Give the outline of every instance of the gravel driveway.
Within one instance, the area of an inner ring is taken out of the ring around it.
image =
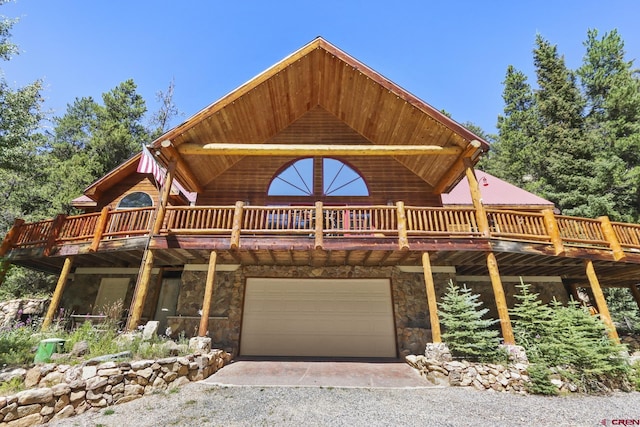
[[[607,425],[616,425],[616,420],[633,420],[635,425],[640,425],[640,393],[617,393],[607,396],[541,397],[482,391],[457,387],[410,389],[368,388],[216,386],[200,382],[186,385],[177,390],[143,397],[134,401],[52,423],[51,426],[155,427],[160,426],[381,426],[396,425],[419,426],[597,426],[605,419]]]

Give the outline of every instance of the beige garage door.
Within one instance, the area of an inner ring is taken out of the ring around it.
[[[240,348],[241,355],[283,356],[391,357],[396,357],[396,348],[390,286],[388,279],[297,279],[247,278]]]

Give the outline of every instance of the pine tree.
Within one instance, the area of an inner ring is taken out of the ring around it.
[[[502,358],[498,348],[499,342],[498,331],[490,328],[498,321],[482,318],[489,310],[481,307],[483,302],[478,301],[480,295],[471,293],[470,289],[465,286],[461,288],[450,281],[447,292],[439,306],[439,315],[444,331],[442,338],[448,345],[452,353],[455,357],[478,359],[484,361],[493,361]]]
[[[553,314],[551,308],[545,304],[538,298],[539,294],[531,293],[529,289],[531,285],[523,283],[521,279],[521,284],[516,287],[521,291],[514,298],[518,301],[513,308],[509,310],[512,322],[515,339],[516,343],[523,346],[526,350],[527,356],[531,362],[536,362],[541,361],[542,355],[539,346],[546,338]]]
[[[536,179],[540,173],[541,166],[534,167],[530,160],[540,158],[530,151],[535,149],[536,136],[538,132],[538,122],[534,95],[525,75],[510,65],[507,70],[504,82],[503,99],[505,103],[504,114],[499,116],[497,126],[499,134],[488,155],[482,161],[481,166],[484,170],[521,187],[526,188],[532,180]]]

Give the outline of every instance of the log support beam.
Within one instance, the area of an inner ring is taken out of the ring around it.
[[[108,223],[110,210],[109,206],[105,206],[101,211],[101,213],[96,224],[94,235],[91,245],[89,249],[90,252],[96,252],[98,249],[104,233],[106,229]]]
[[[611,317],[607,304],[594,268],[592,260],[585,260],[585,265],[586,273],[597,307],[601,319],[607,328],[610,339],[611,339],[618,343],[620,342],[616,329]]]
[[[479,232],[485,237],[489,237],[490,231],[487,214],[483,204],[479,185],[475,175],[474,168],[469,159],[465,159],[465,171],[469,186],[472,200],[476,213],[476,219]]]
[[[441,343],[441,332],[437,307],[436,295],[429,253],[422,253],[422,261],[425,283],[429,314],[432,334],[432,343]]]
[[[555,215],[552,209],[544,209],[543,212],[543,218],[546,231],[549,236],[554,248],[556,257],[564,254],[565,250],[560,233],[560,232]]]
[[[499,317],[504,344],[509,345],[515,345],[515,340],[509,315],[503,286],[501,280],[497,262],[494,252],[487,252],[486,255],[488,268]]]
[[[321,201],[315,202],[315,239],[314,246],[317,251],[323,249],[324,243],[323,237],[324,229],[324,223],[323,204]]]
[[[206,280],[205,285],[205,292],[203,301],[202,312],[199,326],[198,335],[200,337],[204,337],[208,334],[209,326],[210,308],[213,297],[215,279],[216,267],[217,253],[213,250],[210,255]]]
[[[235,205],[234,217],[233,218],[231,235],[230,240],[230,248],[235,249],[239,248],[240,244],[240,237],[242,225],[242,221],[244,205],[243,201],[237,201]]]
[[[451,155],[458,156],[464,151],[459,147],[443,147],[435,145],[364,145],[343,145],[337,144],[327,145],[320,144],[316,145],[300,144],[260,144],[211,143],[202,145],[191,143],[185,143],[176,148],[181,155],[219,155],[262,156],[338,156],[346,155],[369,156],[405,156],[428,155]]]
[[[404,202],[398,201],[396,204],[397,217],[398,239],[398,245],[400,250],[409,250],[409,243],[407,229],[407,222]]]
[[[617,261],[623,260],[627,257],[621,246],[610,220],[608,216],[601,216],[599,218],[602,231],[605,238],[608,241],[613,254],[614,260]]]
[[[67,257],[64,262],[62,270],[59,277],[50,303],[46,314],[42,324],[42,329],[45,330],[49,328],[58,310],[64,290],[66,286],[73,264],[73,257]]]

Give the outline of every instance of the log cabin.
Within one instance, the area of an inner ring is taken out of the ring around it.
[[[244,356],[391,357],[423,353],[426,343],[442,341],[437,306],[450,279],[465,284],[480,296],[499,325],[505,345],[515,343],[508,311],[522,279],[544,300],[576,297],[578,288],[588,288],[612,338],[618,338],[602,292],[602,286],[628,286],[640,305],[640,225],[612,222],[606,216],[595,219],[562,216],[551,203],[474,168],[490,144],[450,118],[322,38],[317,38],[147,145],[146,149],[92,185],[73,204],[85,213],[26,224],[18,218],[0,246],[5,267],[13,264],[58,274],[58,281],[43,326],[49,325],[60,307],[79,317],[102,316],[105,305],[122,300],[127,329],[134,329],[148,320],[156,320],[169,335],[209,336],[215,344]],[[162,168],[155,171],[140,168],[141,161],[151,158]]]

